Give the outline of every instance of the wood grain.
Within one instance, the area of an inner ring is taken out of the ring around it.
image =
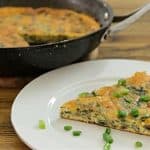
[[[111,38],[102,43],[101,45],[88,56],[88,59],[93,59],[114,58],[129,58],[146,60],[150,60],[150,27],[149,29],[150,23],[150,13],[144,15],[139,21],[132,25],[130,27],[123,31],[118,34],[116,34]],[[10,113],[12,104],[14,99],[21,88],[0,88],[0,150],[30,150],[28,147],[23,144],[14,131],[11,125],[10,120]],[[133,0],[135,1],[129,0],[124,1],[118,0],[107,0],[109,4],[113,7],[114,13],[120,15],[126,14],[130,12],[140,6],[146,3],[146,2],[150,2],[149,0]],[[23,87],[23,83],[22,86],[19,79],[19,81],[20,87]],[[4,81],[8,82],[8,86],[10,84],[7,79]],[[17,83],[16,79],[14,82]],[[22,79],[23,81],[24,83],[24,79]]]
[[[22,143],[14,131],[10,122],[10,114],[11,108],[13,101],[17,94],[20,90],[21,89],[6,89],[2,88],[4,89],[0,89],[0,150],[29,150],[29,148]]]

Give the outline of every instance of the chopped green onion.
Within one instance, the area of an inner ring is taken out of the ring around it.
[[[127,114],[125,111],[121,110],[119,110],[118,113],[118,117],[120,118],[124,118],[128,115]]]
[[[105,132],[104,134],[103,132],[103,140],[107,143],[111,143],[109,144],[113,143],[113,139],[110,134],[109,134]]]
[[[134,117],[138,117],[139,116],[139,112],[138,109],[134,108],[131,110],[131,115]]]
[[[125,79],[121,79],[119,80],[118,81],[118,85],[121,86],[126,86],[126,80]]]
[[[143,146],[142,142],[138,141],[136,142],[135,143],[135,147],[137,148],[141,148]]]
[[[87,92],[82,92],[84,93],[80,93],[78,97],[81,98],[88,97],[92,96],[91,93]]]
[[[39,121],[38,125],[39,129],[46,129],[45,121],[43,120],[39,120]]]
[[[106,128],[105,133],[110,134],[111,133],[111,129],[110,128]]]
[[[117,92],[114,92],[113,95],[114,97],[119,98],[123,96],[119,93]]]
[[[109,143],[105,143],[104,148],[104,150],[110,150],[111,148],[111,144]]]
[[[80,136],[82,132],[83,131],[74,131],[72,132],[73,136]]]
[[[139,101],[144,102],[149,102],[150,100],[150,95],[142,95],[139,100]]]
[[[64,125],[64,130],[67,131],[68,131],[72,130],[72,126],[68,125],[66,125],[65,127]]]
[[[103,134],[103,140],[106,142],[104,146],[104,150],[110,150],[111,148],[111,144],[113,143],[113,139],[111,135],[110,136],[111,132],[111,129],[110,128],[106,128],[105,132]]]
[[[113,97],[114,96],[118,98],[122,97],[128,94],[129,93],[129,89],[125,88],[126,87],[122,87],[120,88],[113,93]]]

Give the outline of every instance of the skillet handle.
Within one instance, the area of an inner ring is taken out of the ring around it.
[[[138,9],[132,13],[128,14],[130,15],[122,16],[118,16],[114,17],[113,23],[114,22],[120,22],[116,24],[111,26],[110,27],[106,32],[104,37],[105,39],[109,36],[111,36],[111,35],[120,31],[126,28],[130,25],[136,21],[142,16],[149,11],[150,11],[150,3],[147,4]]]

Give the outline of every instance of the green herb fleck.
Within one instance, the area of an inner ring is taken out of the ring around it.
[[[139,116],[139,112],[138,109],[134,108],[131,110],[131,115],[134,117],[138,117]]]
[[[142,95],[139,100],[139,101],[144,102],[149,102],[150,100],[150,95]]]
[[[77,96],[80,98],[88,97],[92,96],[91,93],[87,92],[82,92],[84,93],[81,93]]]
[[[116,85],[122,86],[126,86],[126,80],[124,79],[120,79],[119,81],[118,79],[118,84]]]
[[[74,131],[72,132],[73,136],[80,136],[82,132],[83,131]]]
[[[104,150],[111,150],[111,144],[109,143],[105,143],[104,148]]]
[[[116,90],[113,94],[113,96],[119,98],[124,96],[128,94],[129,93],[129,89],[128,89],[124,87],[120,87],[120,88]]]
[[[130,104],[131,104],[132,100],[124,98],[124,101]]]
[[[39,120],[39,121],[38,125],[39,129],[46,129],[46,125],[44,120]]]
[[[120,118],[124,118],[128,115],[127,114],[125,111],[121,110],[119,110],[118,113],[118,117]]]
[[[65,127],[64,125],[64,130],[67,131],[68,131],[72,130],[72,126],[68,125],[66,125]]]
[[[135,147],[137,148],[141,148],[143,146],[142,142],[138,141],[136,142],[135,143]]]

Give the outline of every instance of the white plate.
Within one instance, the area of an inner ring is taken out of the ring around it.
[[[111,84],[116,82],[118,79],[132,75],[135,71],[146,71],[150,74],[150,63],[141,61],[121,60],[104,60],[92,61],[81,63],[76,64],[61,68],[47,73],[41,76],[34,80],[30,83],[20,92],[16,98],[12,107],[11,116],[11,120],[17,134],[30,148],[38,150],[103,150],[104,143],[102,139],[102,133],[104,132],[105,128],[99,126],[86,124],[84,123],[60,119],[59,114],[59,108],[61,104],[70,99],[75,97],[83,91],[91,91],[91,90],[102,86]],[[112,133],[114,139],[114,143],[112,145],[112,150],[134,150],[134,143],[137,141],[142,141],[144,145],[142,150],[149,150],[150,144],[150,137],[119,131],[113,130]],[[65,132],[63,128],[65,124],[69,124],[73,126],[74,130],[81,130],[83,134],[79,137],[73,137],[70,132]],[[47,126],[46,130],[41,130],[37,128],[37,124],[40,119],[45,120]]]

